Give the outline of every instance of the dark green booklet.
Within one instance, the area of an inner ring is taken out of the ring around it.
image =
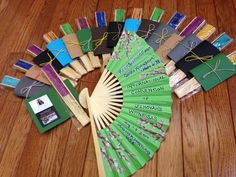
[[[43,133],[57,126],[67,120],[71,117],[73,116],[73,114],[65,104],[58,94],[54,88],[52,88],[44,92],[42,92],[37,95],[33,96],[28,99],[25,99],[24,103],[29,111],[30,114],[40,133]],[[79,95],[75,88],[72,85],[69,80],[65,80],[64,82],[70,90],[73,95],[77,100],[79,96]]]

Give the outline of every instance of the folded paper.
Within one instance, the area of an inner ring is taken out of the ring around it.
[[[137,30],[137,35],[145,39],[146,41],[156,29],[158,27],[159,23],[155,21],[144,19],[143,19],[140,26],[139,27],[138,32]]]
[[[167,64],[170,60],[167,56],[170,51],[184,38],[180,36],[174,33],[174,34],[171,35],[170,38],[167,39],[159,48],[160,49],[157,49],[156,53],[159,57],[160,56],[161,61],[165,64]]]
[[[72,58],[74,59],[79,57],[83,55],[83,53],[81,49],[80,44],[75,33],[71,33],[73,34],[69,34],[62,37],[62,39],[64,43],[65,44],[68,51],[71,57]]]
[[[100,28],[94,27],[96,28],[92,28],[92,38],[94,49],[94,55],[99,55],[112,53],[112,49],[108,47],[107,46],[107,42],[108,36],[107,27],[98,27]]]
[[[87,53],[93,50],[93,46],[92,39],[91,29],[89,28],[85,29],[82,29],[76,32],[77,37],[79,41],[81,48],[83,52],[83,53]]]
[[[232,76],[236,74],[236,68],[230,60],[222,53],[221,53],[217,55],[213,58],[213,59],[206,62],[191,70],[191,72],[195,78],[201,85],[205,91],[207,91],[211,89],[225,80]]]
[[[126,30],[132,32],[137,32],[140,25],[141,25],[141,21],[136,19],[126,19],[123,30]]]
[[[51,87],[45,84],[34,79],[32,79],[26,76],[23,76],[19,83],[17,85],[14,90],[14,94],[17,96],[28,98],[38,94],[45,91],[48,91]]]
[[[154,50],[155,51],[168,39],[171,35],[175,33],[178,34],[178,31],[177,31],[173,28],[168,25],[164,24],[159,24],[155,31],[152,34],[147,40],[147,42]]]
[[[68,52],[64,43],[62,39],[60,38],[58,39],[53,41],[47,44],[48,51],[49,49],[50,51],[60,63],[63,67],[67,66],[71,61],[72,63],[72,59]]]
[[[41,67],[49,63],[51,63],[53,67],[56,71],[58,74],[63,67],[57,59],[56,61],[56,59],[53,55],[49,50],[46,50],[42,52],[37,56],[33,59],[33,62],[37,65]]]
[[[179,44],[177,44],[175,48],[171,50],[168,54],[168,58],[169,58],[175,62],[176,63],[181,59],[193,49],[201,43],[202,41],[193,34],[191,34],[189,35],[182,40]]]
[[[45,76],[42,72],[40,67],[36,66],[31,67],[26,73],[25,76],[29,77],[30,78],[38,81],[48,85],[51,85],[47,78]]]
[[[111,48],[115,47],[120,37],[123,30],[124,22],[110,22],[107,30],[108,34],[107,45],[110,49]]]
[[[176,63],[176,67],[180,69],[186,74],[189,79],[190,77],[191,79],[192,75],[190,72],[190,70],[194,68],[203,63],[213,59],[214,56],[220,53],[220,51],[210,43],[207,41],[203,41],[195,48],[186,55],[179,61]]]

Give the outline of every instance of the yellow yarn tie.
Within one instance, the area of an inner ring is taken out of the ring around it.
[[[95,50],[100,46],[102,45],[103,41],[107,39],[108,35],[108,32],[106,32],[102,35],[104,36],[100,39],[94,40],[98,42],[95,43],[95,47],[94,50]]]
[[[209,55],[201,57],[198,56],[198,55],[191,51],[190,53],[193,53],[191,55],[185,58],[185,60],[186,62],[190,62],[196,60],[200,60],[202,62],[208,61],[212,59],[213,59],[213,55]]]

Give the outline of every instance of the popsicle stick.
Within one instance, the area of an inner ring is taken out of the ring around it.
[[[90,28],[87,18],[88,17],[80,17],[76,19],[75,20],[75,21],[77,25],[79,30],[84,29]]]
[[[101,67],[101,72],[105,71],[104,70],[104,69],[108,63],[111,56],[111,54],[103,54],[102,57],[103,63]]]
[[[76,81],[81,78],[81,75],[73,70],[73,69],[68,66],[69,67],[66,67],[60,70],[60,74],[61,74],[69,78],[74,81]]]
[[[63,79],[63,81],[67,79],[68,79],[73,86],[75,87],[79,84],[77,82],[72,80],[69,78],[67,78],[63,76],[59,76],[62,81]]]
[[[206,24],[196,35],[199,39],[203,40],[207,40],[211,35],[215,33],[216,29],[215,27],[209,24]]]
[[[160,22],[161,19],[164,14],[165,11],[164,10],[157,7],[155,7],[153,11],[151,17],[150,15],[150,20]]]
[[[54,32],[52,31],[49,32],[43,35],[43,39],[48,43],[49,43],[57,39],[58,39],[58,38]]]
[[[125,20],[125,10],[123,9],[117,9],[115,10],[114,21],[119,22],[124,22]]]
[[[98,56],[94,56],[94,53],[92,52],[88,52],[88,55],[91,63],[94,69],[95,68],[100,68],[101,66],[100,60]]]
[[[181,70],[177,70],[177,71],[173,73],[174,74],[170,76],[169,79],[170,87],[173,88],[174,86],[185,78],[186,78],[186,74],[182,71]]]
[[[74,70],[82,76],[88,73],[81,63],[77,60],[75,60],[71,62],[70,65]]]
[[[80,59],[88,72],[95,70],[94,69],[94,68],[87,55],[84,55],[80,57]]]
[[[142,8],[134,8],[132,15],[131,19],[132,18],[133,19],[141,20],[142,18],[143,13]]]

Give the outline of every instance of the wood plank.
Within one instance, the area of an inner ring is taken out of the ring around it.
[[[183,159],[184,163],[184,176],[199,177],[204,177],[211,176],[211,171],[209,149],[208,138],[208,134],[207,130],[205,109],[204,96],[202,92],[201,92],[183,101],[181,106],[182,110],[182,125],[183,147],[183,151],[184,155]],[[184,13],[188,16],[192,16],[190,18],[186,19],[187,23],[191,21],[194,16],[197,15],[205,17],[208,14],[204,14],[200,11],[197,11],[196,6],[200,6],[198,1],[184,0],[186,1],[178,1],[178,10]]]
[[[205,97],[206,102],[207,124],[208,122],[209,139],[211,160],[212,170],[212,176],[235,176],[236,164],[236,147],[235,138],[232,115],[230,104],[230,100],[228,90],[227,82],[224,82],[207,93]],[[219,0],[213,2],[216,10],[217,21],[219,32],[226,31],[230,35],[235,34],[235,30],[232,31],[231,25],[227,25],[234,23],[234,19],[231,17],[235,15],[235,11],[230,10],[233,6],[232,0],[225,3],[225,1]],[[228,47],[229,48],[223,52],[228,53],[233,48]],[[224,12],[229,11],[226,13]]]

